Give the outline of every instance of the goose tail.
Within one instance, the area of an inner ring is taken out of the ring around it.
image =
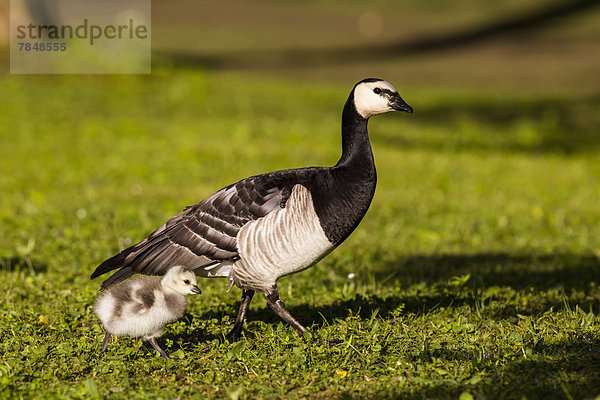
[[[122,267],[125,263],[125,259],[129,252],[126,250],[106,260],[99,265],[91,275],[89,279],[94,279],[97,277],[115,269]]]

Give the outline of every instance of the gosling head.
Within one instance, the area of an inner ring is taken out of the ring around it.
[[[201,294],[201,291],[197,285],[196,277],[193,271],[189,270],[182,266],[175,266],[170,269],[162,280],[163,287],[184,295],[191,294]]]
[[[389,82],[380,79],[370,78],[357,83],[354,89],[354,104],[357,111],[365,120],[374,115],[385,113],[392,111],[402,111],[412,113],[413,109],[401,98],[397,91]]]

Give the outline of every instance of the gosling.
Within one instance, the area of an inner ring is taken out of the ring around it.
[[[162,328],[167,324],[175,321],[183,315],[186,303],[185,295],[190,294],[202,294],[198,287],[195,274],[191,271],[182,266],[175,266],[163,278],[157,277],[140,277],[131,279],[110,287],[96,300],[95,311],[106,331],[102,346],[102,353],[106,353],[111,334],[122,336],[144,337],[165,359],[171,359],[158,344],[156,338],[162,336]]]

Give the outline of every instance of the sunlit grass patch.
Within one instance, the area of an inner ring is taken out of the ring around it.
[[[315,339],[304,342],[272,313],[259,295],[253,303],[242,341],[230,345],[222,336],[233,326],[240,291],[225,292],[225,280],[201,280],[202,295],[190,300],[186,316],[168,327],[161,343],[169,353],[186,356],[186,361],[166,364],[149,346],[134,338],[116,338],[103,359],[98,356],[103,333],[91,309],[100,283],[88,279],[90,272],[104,259],[146,235],[185,206],[197,202],[219,188],[248,175],[290,167],[333,164],[340,155],[340,111],[351,85],[316,85],[284,80],[164,69],[148,77],[12,77],[1,80],[0,215],[2,238],[0,242],[0,353],[0,397],[84,397],[141,398],[154,391],[163,397],[276,398],[332,397],[341,398],[456,398],[466,391],[475,397],[594,398],[598,387],[600,239],[598,136],[597,101],[589,98],[560,101],[555,97],[461,93],[453,106],[448,95],[426,89],[404,95],[416,111],[414,115],[389,115],[369,122],[380,182],[371,209],[357,231],[337,250],[311,270],[280,280],[280,295],[299,320],[311,327]]]

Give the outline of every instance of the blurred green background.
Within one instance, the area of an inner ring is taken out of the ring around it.
[[[507,1],[488,2],[479,0],[455,1],[347,1],[292,1],[291,2],[245,1],[224,3],[187,1],[153,3],[153,46],[157,53],[174,55],[179,62],[217,69],[251,71],[266,75],[276,75],[322,82],[352,82],[364,76],[381,76],[400,85],[405,91],[413,86],[458,91],[473,89],[554,93],[562,91],[597,94],[600,79],[597,72],[600,66],[597,1]]]
[[[153,72],[149,75],[9,75],[7,1],[0,2],[0,295],[1,394],[6,397],[141,398],[158,389],[163,397],[276,398],[459,398],[593,398],[599,394],[600,224],[600,1],[333,1],[217,1],[152,1]],[[112,341],[106,359],[97,358],[102,332],[91,309],[100,283],[87,278],[100,262],[142,238],[183,207],[198,202],[221,187],[252,174],[311,165],[333,165],[340,155],[340,111],[354,83],[369,76],[389,80],[416,112],[412,115],[393,114],[374,118],[369,125],[380,180],[374,201],[361,226],[341,247],[311,270],[280,280],[281,296],[299,320],[311,326],[318,340],[304,344],[268,310],[263,299],[254,300],[242,343],[231,345],[222,340],[236,313],[239,291],[224,292],[224,280],[201,280],[203,296],[189,300],[189,315],[166,330],[167,350],[187,354],[187,361],[167,367],[137,340]],[[328,345],[329,337],[343,340],[342,345]]]

